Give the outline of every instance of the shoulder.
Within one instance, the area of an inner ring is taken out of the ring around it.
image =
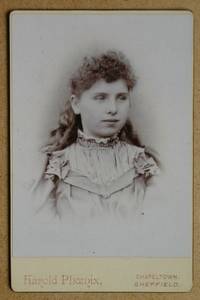
[[[124,147],[127,149],[127,154],[128,152],[129,159],[136,159],[136,158],[140,156],[138,155],[145,154],[145,149],[146,148],[137,146],[130,144],[129,144],[125,142],[123,142]]]
[[[68,173],[69,169],[69,163],[68,165],[69,159],[69,155],[73,150],[74,145],[73,144],[61,150],[50,152],[52,153],[47,152],[47,166],[45,172],[46,178],[51,178],[56,176],[60,178],[62,178],[64,172],[65,174]]]
[[[65,148],[64,149],[51,152],[46,152],[47,157],[49,162],[56,162],[60,164],[64,163],[69,159],[69,155],[71,151],[72,152],[74,148],[74,144],[73,144],[69,146],[68,146]]]
[[[159,173],[159,167],[153,155],[152,156],[146,147],[139,147],[134,145],[126,144],[126,146],[128,150],[129,155],[129,159],[131,159],[133,166],[135,170],[138,175],[143,175],[147,178],[152,176],[154,175],[158,175]]]

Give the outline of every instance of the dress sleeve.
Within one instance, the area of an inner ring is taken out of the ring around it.
[[[143,150],[139,151],[134,159],[134,166],[135,170],[138,175],[143,175],[145,179],[150,179],[152,176],[160,174],[159,173],[159,168],[155,160],[149,155],[145,153],[145,149],[141,149]]]
[[[32,188],[31,193],[31,197],[34,210],[36,214],[41,212],[43,215],[45,211],[47,215],[51,215],[56,216],[56,190],[60,180],[66,176],[69,170],[68,163],[65,159],[64,155],[60,150],[51,154],[47,154],[47,158],[44,170],[42,174],[39,179],[36,183]]]
[[[53,153],[48,155],[48,161],[46,169],[44,173],[44,179],[51,179],[54,183],[58,180],[64,179],[67,175],[69,171],[69,164],[67,159],[63,152],[64,151],[56,151],[58,152],[53,152]]]

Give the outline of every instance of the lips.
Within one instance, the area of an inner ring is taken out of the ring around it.
[[[115,123],[119,121],[118,119],[105,119],[107,120],[102,120],[102,122]]]

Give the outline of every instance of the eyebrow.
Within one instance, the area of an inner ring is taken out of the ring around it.
[[[123,95],[121,96],[125,95],[128,95],[130,93],[126,92],[122,92],[117,94],[119,96]]]
[[[93,95],[107,95],[109,93],[103,92],[97,92]]]
[[[107,95],[110,93],[104,92],[97,92],[93,95]],[[116,94],[119,96],[123,95],[127,95],[130,93],[126,92],[120,92]]]

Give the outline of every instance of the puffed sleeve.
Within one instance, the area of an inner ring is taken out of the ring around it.
[[[151,155],[145,153],[145,149],[141,149],[137,154],[135,158],[134,159],[134,166],[135,170],[138,175],[143,175],[146,180],[150,179],[151,177],[159,174],[159,169],[158,165]]]
[[[44,214],[51,216],[56,216],[56,190],[60,180],[66,176],[67,176],[69,170],[68,163],[65,158],[63,151],[57,151],[47,155],[47,157],[43,173],[32,189],[32,199],[35,213],[40,213],[41,211],[43,216]]]
[[[53,152],[53,153],[48,155],[48,163],[46,169],[44,173],[44,178],[46,179],[50,179],[54,182],[56,182],[58,180],[64,179],[67,175],[69,171],[69,165],[68,160],[66,156],[66,153],[62,151],[58,151],[57,152]]]

